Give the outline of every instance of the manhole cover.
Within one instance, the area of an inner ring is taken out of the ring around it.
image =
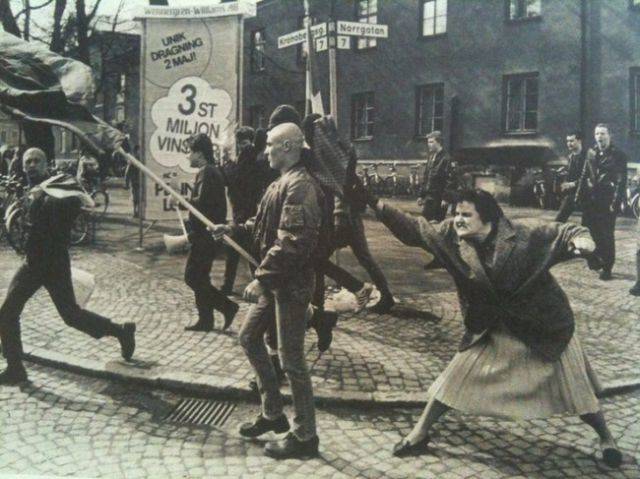
[[[199,425],[210,425],[219,427],[224,425],[237,405],[233,403],[225,401],[216,401],[196,399],[183,399],[167,417],[167,421]]]

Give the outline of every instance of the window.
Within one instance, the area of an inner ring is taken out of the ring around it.
[[[250,107],[249,112],[249,125],[255,129],[260,128],[266,128],[266,120],[264,111],[264,107],[261,105],[255,105]]]
[[[373,137],[374,117],[374,93],[372,92],[363,93],[352,95],[352,120],[351,131],[353,139],[369,139]]]
[[[630,103],[631,123],[630,127],[632,132],[640,133],[640,67],[635,67],[630,70]]]
[[[506,133],[529,133],[537,131],[538,125],[538,73],[525,74],[505,76],[504,85],[504,98],[503,103],[504,107],[504,119],[503,123]]]
[[[357,5],[357,21],[363,23],[369,23],[373,24],[377,23],[377,0],[358,0]],[[356,37],[357,50],[361,50],[375,47],[377,44],[376,38]]]
[[[251,71],[255,73],[264,71],[266,69],[265,54],[265,48],[266,42],[264,34],[264,28],[259,30],[256,30],[251,33],[251,54],[250,59],[251,63],[250,65]]]
[[[416,90],[416,136],[425,136],[429,133],[435,130],[443,131],[444,121],[444,84],[440,83],[419,86]]]
[[[541,0],[508,0],[508,12],[510,20],[520,20],[540,17],[541,13]]]
[[[447,0],[422,0],[421,29],[421,33],[423,37],[426,37],[438,35],[446,33],[447,11]]]

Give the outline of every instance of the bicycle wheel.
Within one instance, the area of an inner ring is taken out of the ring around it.
[[[97,190],[92,193],[91,196],[95,204],[94,209],[97,214],[101,216],[105,214],[107,210],[109,203],[109,195],[105,191]]]
[[[633,214],[634,215],[636,219],[640,219],[640,195],[637,195],[633,198],[631,206]]]
[[[83,210],[76,218],[71,229],[70,234],[70,242],[72,245],[76,245],[80,244],[86,240],[89,234],[89,225],[90,221],[89,214]]]
[[[10,214],[7,219],[5,224],[6,228],[7,239],[11,247],[19,254],[24,254],[26,246],[26,230],[24,222],[23,213],[22,209],[16,207]]]

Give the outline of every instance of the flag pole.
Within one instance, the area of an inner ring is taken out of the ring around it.
[[[163,181],[157,174],[152,171],[137,159],[122,149],[122,147],[118,147],[117,151],[125,157],[131,163],[143,173],[149,177],[180,204],[190,212],[207,227],[213,228],[214,224],[205,216],[181,195]],[[260,266],[257,262],[251,255],[232,239],[228,235],[224,234],[222,238],[225,242],[250,263],[255,266]]]

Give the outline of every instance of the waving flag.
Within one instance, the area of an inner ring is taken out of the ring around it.
[[[39,45],[32,44],[10,34],[0,31],[0,109],[14,118],[60,126],[71,130],[98,153],[114,149],[125,138],[122,133],[90,113],[88,105],[94,91],[91,69],[82,63],[56,54]]]
[[[66,174],[58,174],[45,180],[38,185],[45,193],[53,197],[58,198],[79,197],[84,207],[93,208],[95,204],[92,198],[84,189],[75,178]]]

